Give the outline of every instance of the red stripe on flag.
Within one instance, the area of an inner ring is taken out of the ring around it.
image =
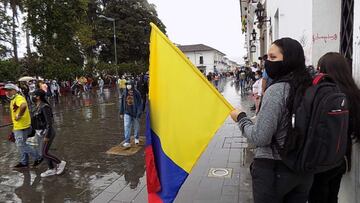
[[[155,163],[154,155],[152,145],[150,145],[145,148],[145,155],[146,153],[145,160],[146,166],[147,184],[147,188],[149,195],[149,200],[150,198],[150,193],[155,193],[160,191],[161,190],[161,186],[156,168]]]
[[[149,193],[148,196],[148,203],[163,203],[163,202],[159,196],[155,193]]]

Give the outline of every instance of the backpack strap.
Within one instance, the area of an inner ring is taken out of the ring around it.
[[[321,73],[317,75],[316,75],[314,79],[313,80],[313,85],[316,85],[320,83],[320,81],[321,81],[328,76],[326,75],[328,74]]]

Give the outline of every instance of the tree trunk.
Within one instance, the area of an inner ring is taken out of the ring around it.
[[[16,17],[15,13],[13,10],[12,23],[13,23],[12,26],[12,41],[14,56],[15,61],[18,62],[18,58],[17,41],[16,24],[16,20],[15,22]]]
[[[26,35],[26,46],[27,54],[29,57],[31,53],[30,42],[30,34],[28,26],[27,25],[25,29]]]

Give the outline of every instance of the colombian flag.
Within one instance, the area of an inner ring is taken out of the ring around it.
[[[147,117],[146,148],[145,147],[146,159],[146,164],[148,197],[149,203],[164,203],[173,202],[181,186],[204,150],[215,133],[222,124],[233,108],[204,76],[170,40],[153,24],[151,24],[152,29],[150,41],[150,60],[149,109]]]

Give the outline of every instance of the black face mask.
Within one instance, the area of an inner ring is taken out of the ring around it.
[[[283,62],[284,61],[272,61],[266,60],[265,63],[265,68],[266,72],[270,78],[275,79],[277,79],[290,73],[291,71],[291,69],[285,66]]]

